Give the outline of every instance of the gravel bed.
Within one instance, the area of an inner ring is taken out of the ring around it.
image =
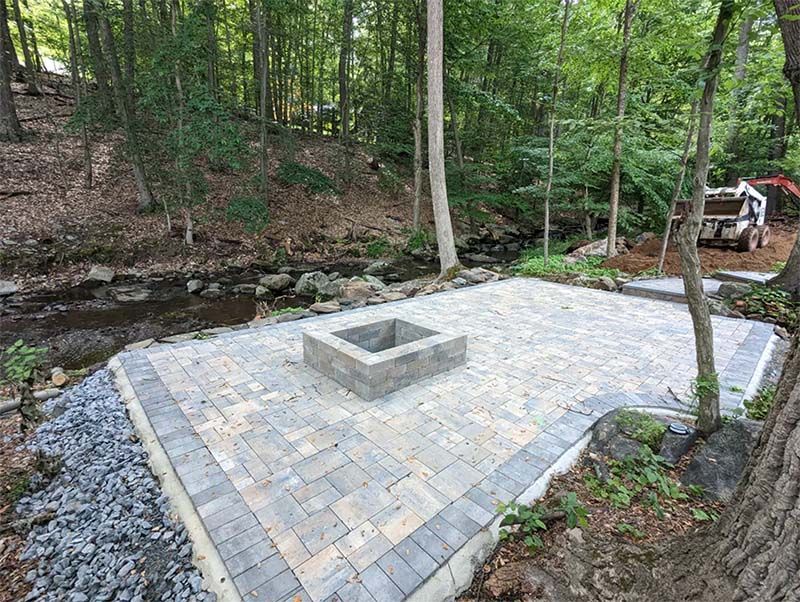
[[[38,561],[38,568],[30,571],[26,578],[34,587],[25,600],[86,602],[108,600],[138,602],[164,600],[213,601],[216,597],[202,589],[202,576],[191,563],[192,547],[184,526],[169,516],[168,501],[146,463],[147,455],[135,434],[109,371],[102,369],[45,406],[56,417],[40,426],[29,444],[34,451],[61,458],[60,472],[47,483],[40,477],[32,485],[32,493],[19,501],[17,511],[23,518],[53,511],[54,519],[30,531],[22,558]]]

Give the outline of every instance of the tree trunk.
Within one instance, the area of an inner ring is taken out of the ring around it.
[[[91,63],[97,87],[97,94],[104,113],[109,113],[113,111],[113,105],[112,92],[109,85],[110,77],[107,63],[103,54],[101,38],[99,31],[99,18],[97,12],[96,0],[83,0],[83,14]]]
[[[125,72],[125,82],[128,93],[132,97],[135,91],[135,48],[134,19],[133,4],[132,0],[123,0],[123,49]]]
[[[267,32],[264,17],[261,12],[260,4],[258,2],[255,9],[256,13],[259,60],[261,70],[259,79],[260,87],[259,99],[260,129],[259,169],[260,177],[260,192],[264,195],[265,204],[268,187],[268,159],[267,136],[267,100],[269,93],[267,85],[269,75],[268,68],[267,45]]]
[[[793,0],[774,0],[776,11],[783,40],[786,59],[783,69],[784,74],[791,84],[794,99],[795,115],[795,123],[800,124],[800,6]],[[785,267],[776,277],[768,282],[773,286],[779,286],[789,292],[795,297],[800,297],[800,234],[797,239]],[[792,18],[784,18],[788,15]]]
[[[607,244],[607,257],[613,257],[616,253],[617,226],[621,177],[621,170],[623,135],[623,120],[625,115],[627,100],[627,81],[628,61],[631,39],[632,22],[638,6],[638,0],[626,0],[623,18],[623,40],[620,58],[617,104],[610,190],[608,235]]]
[[[550,213],[550,203],[554,173],[554,155],[556,132],[556,116],[559,81],[564,58],[564,52],[569,21],[569,12],[571,0],[565,0],[563,17],[561,26],[560,41],[555,70],[552,92],[552,104],[550,112],[549,127],[548,160],[548,174],[545,193],[544,206],[544,229],[543,262],[547,267],[549,255]]]
[[[777,171],[781,160],[785,158],[787,147],[787,99],[785,95],[781,95],[776,101],[776,111],[772,119],[772,144],[769,154],[769,158],[773,170]],[[779,212],[783,210],[782,196],[782,192],[780,188],[775,186],[770,186],[767,191],[767,217],[775,212]]]
[[[112,30],[106,14],[101,14],[98,19],[104,51],[108,58],[117,113],[122,122],[126,137],[126,144],[129,158],[131,162],[138,193],[138,211],[148,210],[152,205],[153,201],[140,152],[130,101],[132,94],[127,92],[117,56]]]
[[[671,198],[670,206],[666,218],[666,222],[662,238],[657,267],[658,272],[662,272],[672,227],[677,201],[681,194],[685,177],[685,174],[694,135],[694,131],[695,119],[697,111],[697,101],[692,101],[686,138],[679,166],[679,170]]]
[[[420,214],[423,190],[423,136],[422,123],[424,111],[424,96],[423,89],[425,82],[425,70],[426,28],[424,14],[423,15],[424,5],[421,0],[416,5],[416,16],[418,37],[417,50],[416,96],[415,117],[413,129],[415,146],[414,157],[414,196],[412,228],[417,232],[420,227]]]
[[[346,146],[350,135],[350,109],[349,86],[350,80],[349,75],[350,49],[353,37],[353,0],[344,0],[344,13],[342,17],[342,45],[339,51],[339,122],[341,125],[341,129],[339,133],[339,140]]]
[[[68,29],[69,51],[71,79],[76,102],[76,112],[80,112],[83,105],[83,93],[80,70],[78,64],[79,56],[78,35],[76,31],[77,21],[74,9],[67,0],[62,0]],[[87,190],[91,188],[93,178],[92,161],[85,116],[81,116],[81,141],[83,149],[84,177]]]
[[[443,11],[442,0],[428,0],[427,9],[428,121],[428,157],[432,200],[441,270],[440,277],[446,277],[460,264],[456,252],[447,196],[444,155],[444,131],[443,122],[444,118],[443,97]]]
[[[7,142],[17,142],[21,140],[23,133],[17,114],[11,84],[11,53],[7,43],[10,38],[6,0],[0,0],[0,141]]]
[[[778,385],[773,407],[766,421],[758,444],[729,509],[723,516],[718,527],[723,539],[718,549],[708,556],[721,563],[726,573],[736,579],[735,600],[796,600],[800,585],[800,544],[800,522],[796,519],[800,511],[800,338],[795,336]]]
[[[753,14],[747,14],[741,22],[735,56],[735,64],[733,78],[732,103],[731,112],[727,134],[725,149],[730,156],[728,173],[726,179],[729,185],[735,185],[739,176],[737,162],[741,155],[738,147],[739,121],[743,104],[745,100],[744,92],[742,85],[746,77],[746,69],[750,46],[750,36],[755,20]]]
[[[709,309],[703,288],[701,268],[697,247],[697,241],[701,230],[705,205],[705,189],[707,181],[714,101],[718,83],[723,44],[729,30],[734,10],[734,0],[722,0],[710,47],[702,73],[704,84],[699,110],[700,116],[698,130],[695,171],[692,197],[688,203],[687,212],[678,234],[678,247],[685,290],[694,328],[697,365],[696,393],[698,397],[698,429],[704,433],[711,433],[719,429],[721,422],[719,403],[719,386],[714,357],[713,330]]]
[[[19,40],[23,53],[25,65],[26,81],[28,93],[34,95],[39,95],[40,93],[36,83],[36,69],[27,40],[27,35],[25,21],[22,16],[20,8],[19,0],[12,0],[12,6],[19,35]]]

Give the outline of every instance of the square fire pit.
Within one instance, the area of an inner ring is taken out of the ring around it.
[[[347,387],[366,400],[372,400],[434,375],[450,370],[466,361],[467,335],[454,335],[441,332],[396,318],[391,318],[330,332],[308,331],[303,333],[303,360],[309,365]]]

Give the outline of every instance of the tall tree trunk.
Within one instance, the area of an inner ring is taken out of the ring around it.
[[[731,156],[729,169],[726,180],[731,185],[735,185],[739,175],[737,171],[736,161],[740,156],[738,145],[739,122],[745,98],[742,85],[746,77],[746,70],[750,47],[750,35],[756,18],[751,14],[747,14],[741,22],[735,56],[735,63],[733,79],[732,102],[731,114],[726,139],[726,152]]]
[[[343,144],[347,144],[350,129],[349,120],[350,109],[349,104],[349,75],[348,70],[352,39],[353,0],[344,0],[344,6],[342,32],[342,38],[339,56],[338,72],[340,116],[340,140]]]
[[[268,69],[267,42],[268,36],[264,17],[261,12],[260,4],[256,3],[257,30],[259,57],[259,63],[261,67],[260,79],[260,91],[259,95],[260,103],[259,111],[260,117],[260,142],[259,155],[260,191],[264,197],[265,203],[268,189],[268,159],[267,136],[267,101],[268,95],[267,82],[269,75]]]
[[[626,0],[623,18],[623,37],[619,68],[619,77],[615,129],[613,149],[612,170],[610,186],[609,217],[607,248],[607,257],[613,257],[616,253],[616,244],[618,215],[621,179],[621,171],[623,136],[623,121],[625,114],[627,102],[627,84],[628,58],[631,41],[632,22],[640,0]]]
[[[125,82],[128,93],[132,97],[135,91],[135,60],[136,56],[135,47],[135,32],[133,0],[123,0],[123,49],[125,73]]]
[[[769,152],[769,158],[773,170],[778,171],[780,162],[786,156],[787,144],[787,113],[788,105],[786,96],[782,95],[776,100],[776,111],[772,119],[772,145]],[[782,192],[780,188],[775,186],[770,186],[767,191],[767,216],[777,211],[782,211],[783,207],[782,198]]]
[[[791,84],[794,99],[795,123],[800,125],[800,7],[795,0],[774,0],[776,11],[783,40],[786,59],[783,69],[784,74]],[[769,282],[770,285],[782,287],[796,297],[800,297],[800,232],[785,267],[778,275]]]
[[[735,600],[797,600],[797,593],[800,589],[800,545],[800,521],[796,520],[800,512],[800,382],[800,339],[795,335],[776,391],[773,408],[765,422],[760,439],[731,504],[715,529],[722,534],[722,540],[717,549],[710,549],[708,556],[715,564],[721,563],[727,574],[736,579]]]
[[[447,195],[444,155],[444,131],[443,122],[444,118],[443,97],[443,0],[427,0],[427,31],[428,99],[428,157],[432,200],[441,270],[440,277],[446,277],[460,264],[456,252]]]
[[[104,113],[112,113],[114,105],[111,88],[109,84],[110,78],[107,62],[103,54],[101,39],[99,32],[99,20],[97,12],[97,0],[83,0],[83,14],[92,69],[96,81],[99,103]]]
[[[413,127],[415,149],[414,154],[414,197],[412,226],[415,232],[420,229],[420,215],[423,191],[423,135],[422,124],[424,109],[425,61],[426,39],[426,28],[424,12],[424,5],[422,0],[418,0],[415,4],[417,31],[416,96],[415,115]]]
[[[703,287],[701,267],[697,247],[697,241],[701,230],[705,205],[705,194],[709,165],[709,157],[714,101],[718,83],[722,54],[722,48],[733,18],[734,0],[722,0],[709,51],[706,57],[702,75],[704,82],[703,92],[699,108],[699,119],[694,180],[692,197],[688,204],[685,217],[677,236],[683,279],[694,331],[697,366],[696,391],[698,398],[698,429],[704,433],[711,433],[719,429],[721,422],[719,402],[719,385],[714,356],[713,330],[709,309]]]
[[[557,102],[559,87],[559,81],[564,58],[564,52],[569,21],[569,12],[571,0],[565,0],[561,28],[560,39],[552,90],[552,104],[550,112],[548,155],[548,174],[545,193],[544,208],[544,228],[543,263],[547,266],[549,255],[550,213],[550,204],[554,173],[554,156],[556,133],[556,120]]]
[[[4,38],[3,42],[10,64],[11,79],[18,78],[23,74],[23,70],[18,58],[10,32],[8,25],[6,25],[2,31],[6,32],[2,34]],[[17,81],[24,81],[21,79],[17,79]]]
[[[12,0],[12,6],[19,36],[20,45],[22,49],[25,63],[26,83],[29,94],[37,95],[40,93],[36,83],[36,69],[28,42],[25,21],[22,16],[19,0]]]
[[[11,84],[11,65],[10,48],[7,43],[10,38],[6,0],[0,0],[0,141],[7,142],[17,142],[21,140],[23,133],[17,114]]]
[[[143,211],[147,210],[153,205],[153,200],[146,175],[134,123],[133,109],[129,102],[132,95],[127,91],[117,56],[112,30],[106,14],[100,14],[98,20],[104,50],[110,69],[115,103],[118,116],[122,122],[126,137],[126,144],[128,157],[131,162],[138,193],[138,210]]]
[[[696,100],[692,102],[686,138],[679,166],[679,170],[674,186],[670,204],[666,218],[666,222],[662,238],[657,267],[658,271],[662,272],[673,223],[673,217],[675,213],[678,198],[680,197],[685,177],[686,170],[694,136],[694,129],[698,103]]]
[[[67,23],[69,44],[70,71],[73,90],[76,101],[76,112],[81,113],[83,106],[83,91],[81,79],[81,74],[78,63],[80,54],[78,42],[79,34],[76,30],[77,26],[77,20],[74,8],[67,0],[62,0],[64,10]],[[86,188],[91,189],[93,176],[91,150],[89,144],[85,115],[81,115],[81,141],[83,149],[84,177]]]
[[[353,0],[344,0],[344,7],[342,27],[342,39],[339,56],[338,72],[339,86],[340,120],[340,141],[345,147],[345,181],[349,184],[352,176],[351,171],[350,142],[350,97],[349,93],[350,73],[350,58],[352,50],[353,6]]]

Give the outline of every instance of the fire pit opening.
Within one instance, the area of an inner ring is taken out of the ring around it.
[[[456,367],[466,362],[466,335],[452,335],[397,318],[392,318],[327,332],[312,330],[303,333],[303,361],[368,400],[372,400],[424,379]]]

